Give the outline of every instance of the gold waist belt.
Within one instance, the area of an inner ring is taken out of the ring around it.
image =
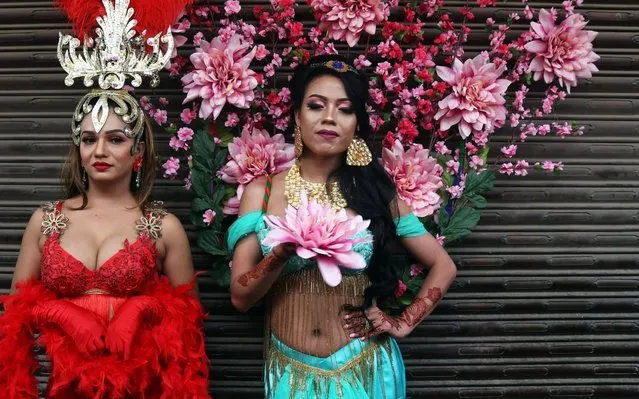
[[[106,291],[99,289],[91,289],[84,292],[83,291],[83,295],[109,295],[110,293]]]

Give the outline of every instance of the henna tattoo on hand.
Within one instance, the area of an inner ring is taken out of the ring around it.
[[[284,265],[285,261],[281,258],[274,254],[271,254],[258,263],[255,268],[248,272],[242,275],[238,280],[239,284],[244,287],[248,286],[250,280],[259,279],[263,277],[269,273],[276,270]]]
[[[413,301],[404,311],[400,317],[410,328],[414,327],[421,322],[442,298],[442,292],[438,287],[428,288],[426,295],[422,297],[418,296]]]
[[[387,324],[389,325],[391,329],[399,330],[401,327],[401,322],[402,321],[397,318],[390,316],[384,312],[380,311],[380,317],[383,323],[379,326],[381,327],[385,325],[383,324]],[[378,328],[373,328],[373,330],[378,330]]]

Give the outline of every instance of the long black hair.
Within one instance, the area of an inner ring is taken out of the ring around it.
[[[346,153],[340,167],[329,176],[329,182],[337,181],[348,206],[364,218],[371,220],[370,228],[373,234],[373,255],[367,271],[371,285],[365,292],[364,307],[369,307],[375,297],[380,305],[384,300],[393,296],[397,288],[398,282],[397,272],[391,260],[389,246],[396,237],[394,217],[398,216],[395,184],[377,160],[374,152],[373,162],[366,166],[350,166],[345,163]],[[369,88],[368,79],[363,73],[356,71],[352,63],[343,57],[335,55],[322,55],[311,58],[308,64],[297,67],[289,84],[293,111],[300,112],[307,86],[314,79],[320,76],[331,75],[341,80],[357,117],[357,135],[366,141],[370,150],[371,129],[366,108]],[[342,72],[324,65],[330,61],[339,61],[345,66]],[[294,130],[295,119],[291,117],[290,134]]]

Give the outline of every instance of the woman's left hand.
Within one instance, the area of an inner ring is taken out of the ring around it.
[[[394,317],[390,316],[377,307],[376,301],[373,300],[372,306],[363,312],[348,312],[343,315],[344,324],[344,328],[350,338],[355,339],[360,338],[364,340],[386,333],[395,338],[403,338],[409,335],[413,329],[400,317]]]

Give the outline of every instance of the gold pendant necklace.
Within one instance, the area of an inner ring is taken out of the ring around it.
[[[347,203],[340,190],[338,182],[334,182],[327,184],[308,182],[302,178],[300,171],[299,163],[295,162],[288,172],[285,178],[285,195],[289,204],[298,209],[301,203],[300,194],[305,191],[309,200],[314,199],[319,203],[323,205],[330,205],[334,210],[338,211],[346,207]]]

